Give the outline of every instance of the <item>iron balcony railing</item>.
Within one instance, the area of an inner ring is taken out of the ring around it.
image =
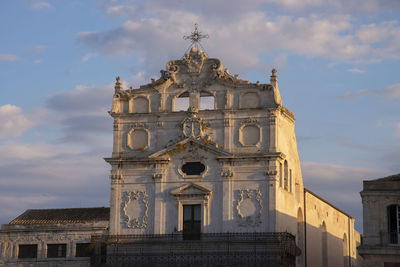
[[[296,245],[295,240],[295,236],[287,232],[271,233],[203,233],[199,235],[197,239],[189,239],[181,233],[157,235],[111,235],[93,236],[92,241],[92,245],[94,252],[92,259],[92,266],[294,266],[296,256],[300,254],[300,250]]]

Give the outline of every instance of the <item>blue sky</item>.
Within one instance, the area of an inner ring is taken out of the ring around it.
[[[126,86],[138,86],[158,76],[168,60],[181,58],[190,44],[181,37],[193,31],[193,24],[197,22],[201,31],[211,36],[202,42],[209,56],[220,58],[230,72],[248,80],[268,83],[271,69],[277,67],[282,103],[296,115],[296,131],[305,186],[357,218],[357,229],[362,230],[362,208],[359,193],[362,188],[362,180],[373,179],[400,172],[400,73],[400,3],[396,0],[302,0],[195,1],[129,0],[87,1],[73,0],[38,1],[32,0],[0,1],[0,7],[0,164],[0,223],[6,223],[25,210],[31,208],[109,206],[109,166],[101,159],[111,155],[112,120],[107,113],[111,106],[114,78],[120,74]]]

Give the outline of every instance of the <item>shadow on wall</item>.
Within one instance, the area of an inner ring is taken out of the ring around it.
[[[304,222],[304,215],[299,207],[297,218],[277,211],[277,216],[280,216],[279,220],[283,221],[289,227],[286,231],[296,236],[296,244],[301,250],[301,255],[296,258],[296,266],[311,267],[345,267],[362,266],[362,259],[357,253],[357,248],[360,244],[358,236],[352,226],[340,229],[336,224],[327,224],[325,221],[321,220],[319,227]],[[308,216],[307,220],[311,219]],[[317,218],[311,218],[315,220]]]

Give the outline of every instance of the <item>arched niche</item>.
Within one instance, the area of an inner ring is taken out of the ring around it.
[[[285,190],[289,190],[289,178],[288,175],[289,177],[288,163],[286,159],[284,162],[284,188]]]
[[[150,107],[148,98],[143,96],[138,96],[140,97],[133,97],[135,98],[131,99],[130,112],[133,113],[148,113],[150,110],[149,105]]]

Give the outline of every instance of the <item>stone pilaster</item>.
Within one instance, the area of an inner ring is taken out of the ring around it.
[[[155,172],[153,173],[154,189],[154,234],[165,234],[165,219],[166,215],[165,212],[166,208],[165,203],[165,178],[167,170],[166,169],[167,166],[163,164],[155,164]]]
[[[269,141],[269,152],[277,152],[278,136],[277,132],[277,128],[278,120],[276,115],[276,111],[274,111],[270,113],[269,120],[269,127],[270,131],[269,136],[270,140]]]

